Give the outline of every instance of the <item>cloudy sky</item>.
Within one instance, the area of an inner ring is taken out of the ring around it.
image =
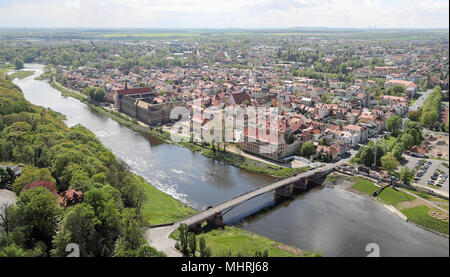
[[[376,28],[449,28],[449,0],[443,0],[107,0],[0,0],[0,27],[127,27],[150,28],[259,28],[296,27],[300,26],[315,27],[363,27],[376,26]]]

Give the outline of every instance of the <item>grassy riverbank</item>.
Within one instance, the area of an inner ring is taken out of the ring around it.
[[[9,75],[10,80],[14,80],[15,78],[22,79],[23,79],[30,76],[34,74],[34,71],[22,70],[21,71],[17,71]]]
[[[109,117],[121,124],[135,131],[153,136],[170,143],[186,147],[193,151],[198,152],[207,157],[233,165],[240,168],[276,177],[283,178],[305,170],[305,168],[296,169],[268,166],[233,153],[227,152],[213,151],[211,146],[202,146],[192,143],[183,142],[177,143],[170,140],[170,134],[162,129],[152,129],[141,125],[137,121],[117,112],[107,110],[91,102],[80,93],[64,87],[58,83],[50,82],[51,86],[58,90],[65,96],[73,97],[88,105],[101,114]],[[226,226],[223,228],[219,228],[204,231],[199,235],[204,237],[208,246],[212,247],[212,256],[234,256],[238,255],[253,256],[257,250],[261,251],[268,250],[270,256],[282,257],[297,256],[315,256],[310,252],[305,252],[258,235],[232,226]],[[139,181],[139,186],[144,192],[146,198],[142,208],[142,213],[145,221],[148,225],[152,225],[168,223],[180,220],[196,213],[197,211],[175,199],[169,195],[159,190],[148,183],[141,176],[135,176]]]
[[[385,190],[373,199],[375,199],[383,203],[394,207],[407,217],[407,220],[416,224],[428,230],[448,235],[449,233],[449,226],[448,211],[446,214],[418,198],[399,190],[390,187]],[[354,184],[351,188],[373,198],[372,195],[379,188],[369,181],[360,177],[353,177]],[[428,195],[428,198],[422,197],[423,198],[435,202],[446,201],[441,199],[434,199],[436,198]],[[436,215],[447,215],[447,219],[438,218],[433,216],[433,212]],[[416,191],[416,195],[420,196]]]
[[[253,233],[231,226],[224,226],[205,230],[197,234],[197,244],[202,236],[205,240],[212,253],[211,257],[233,257],[237,256],[248,257],[253,257],[257,251],[263,252],[267,250],[270,257],[316,257],[322,255],[319,253],[313,253],[309,251],[303,251],[294,247],[288,246]],[[169,236],[177,241],[179,238],[179,232],[176,231]]]

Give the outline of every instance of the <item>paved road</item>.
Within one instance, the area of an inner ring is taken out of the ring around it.
[[[3,189],[0,189],[0,212],[1,212],[5,204],[7,205],[14,204],[16,203],[17,199],[14,193],[11,191]]]
[[[146,231],[145,236],[149,244],[153,247],[159,251],[163,252],[169,257],[182,257],[181,253],[175,249],[175,245],[176,241],[170,238],[169,239],[169,235],[178,228],[178,224],[177,227],[173,226],[170,226],[158,228],[151,228]]]
[[[424,105],[425,101],[428,97],[432,91],[432,89],[429,89],[429,90],[422,92],[421,91],[421,96],[417,99],[415,103],[411,106],[409,108],[410,111],[416,111],[421,107]]]

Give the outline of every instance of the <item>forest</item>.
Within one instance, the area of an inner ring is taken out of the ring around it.
[[[92,132],[80,125],[69,128],[64,124],[62,115],[50,110],[30,104],[24,98],[20,88],[9,81],[0,78],[0,163],[21,164],[25,166],[22,173],[11,185],[18,198],[17,203],[4,208],[4,212],[0,217],[0,257],[11,256],[67,256],[66,247],[69,243],[79,244],[81,256],[115,256],[146,257],[161,256],[164,255],[148,245],[142,234],[144,223],[141,209],[146,199],[142,187],[142,180],[130,173],[125,163],[116,159],[113,153],[102,145]],[[83,202],[65,207],[58,202],[60,195],[70,189],[83,193]]]

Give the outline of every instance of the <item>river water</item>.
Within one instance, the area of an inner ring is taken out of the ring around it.
[[[317,187],[305,193],[300,194],[290,201],[275,200],[273,193],[268,193],[242,204],[225,215],[225,222],[301,249],[319,251],[325,256],[364,256],[368,254],[365,249],[368,243],[378,243],[381,256],[449,256],[449,239],[426,231],[405,222],[378,203],[361,196],[343,190],[324,187]],[[41,73],[43,66],[34,64],[27,64],[26,69],[35,70],[36,74],[22,80],[13,81],[21,87],[26,98],[34,104],[50,108],[63,114],[67,117],[66,125],[82,124],[93,132],[106,147],[110,148],[117,157],[125,161],[133,172],[143,177],[153,185],[177,199],[197,209],[216,204],[244,192],[271,182],[272,178],[249,172],[210,159],[184,148],[165,143],[155,138],[142,135],[122,126],[110,118],[98,114],[91,108],[75,99],[63,96],[45,81],[33,80]]]

